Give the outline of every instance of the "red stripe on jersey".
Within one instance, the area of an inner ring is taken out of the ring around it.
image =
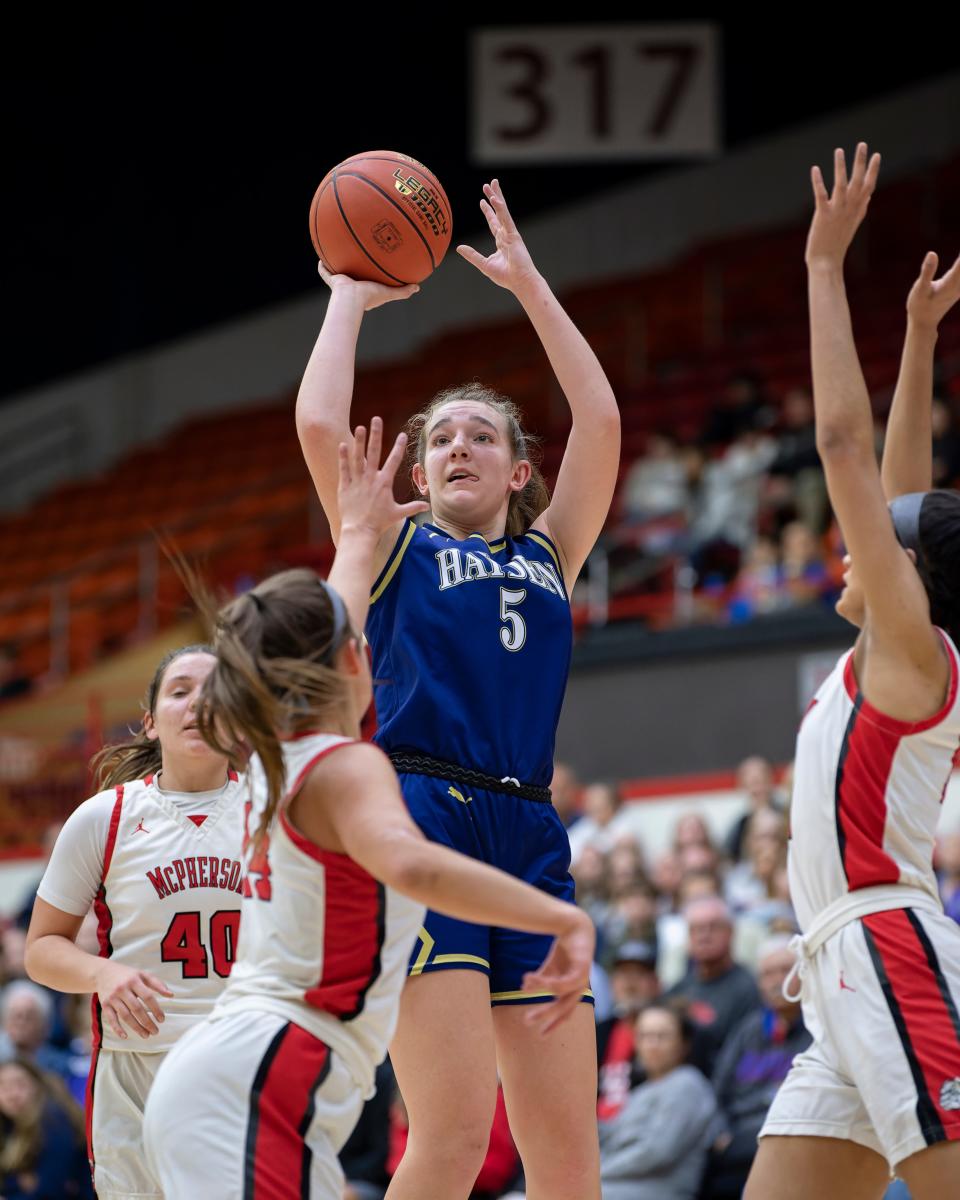
[[[385,935],[385,889],[376,879],[346,855],[323,850],[310,841],[291,824],[285,812],[281,811],[280,821],[286,834],[297,847],[323,867],[325,880],[322,976],[316,985],[303,995],[306,1002],[342,1020],[352,1020],[362,1011],[366,993],[381,973],[380,957]]]
[[[188,819],[198,827],[202,826],[202,825],[208,817],[205,815],[188,815]]]
[[[941,1093],[944,1083],[960,1077],[960,1017],[939,967],[934,948],[918,916],[910,910],[900,909],[864,917],[863,922],[881,959],[886,979],[884,990],[901,1035],[918,1090],[918,1114],[925,1133],[935,1133],[929,1140],[960,1140],[960,1111],[942,1106]]]
[[[96,997],[92,997],[93,1023],[95,1034],[85,1092],[85,1132],[89,1167],[93,1176],[95,1158],[92,1135],[93,1125],[93,1113],[96,1071],[100,1050],[100,1039],[97,1035],[100,1025],[100,1018],[99,1007]]]
[[[228,782],[238,782],[239,777],[237,772],[233,769],[231,767],[228,771]]]
[[[113,954],[110,936],[112,928],[112,915],[106,900],[105,882],[112,861],[122,809],[124,790],[123,784],[116,787],[116,800],[112,811],[104,853],[101,883],[94,901],[94,912],[98,923],[97,932],[100,957],[109,957]],[[102,1023],[98,998],[95,993],[92,998],[93,1033],[92,1046],[95,1053],[99,1048],[102,1037]]]
[[[923,732],[932,728],[942,722],[950,712],[956,702],[960,675],[955,655],[942,632],[938,628],[950,665],[950,681],[947,697],[943,706],[932,716],[920,722],[910,722],[891,717],[875,708],[862,696],[856,677],[854,662],[854,651],[849,652],[843,674],[845,688],[850,699],[856,703],[859,696],[861,712],[874,724],[892,734],[902,736]]]
[[[310,1194],[310,1169],[312,1155],[304,1140],[314,1115],[314,1093],[322,1084],[330,1068],[330,1050],[325,1044],[295,1024],[289,1023],[263,1078],[257,1078],[251,1100],[250,1122],[254,1136],[248,1140],[244,1200],[298,1200]]]
[[[887,814],[886,793],[894,758],[902,736],[876,724],[864,713],[865,701],[858,695],[842,745],[836,779],[836,823],[843,866],[850,890],[881,884],[899,882],[899,866],[882,850]]]

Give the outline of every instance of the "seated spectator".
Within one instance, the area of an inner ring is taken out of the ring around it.
[[[759,951],[758,980],[764,1007],[745,1016],[728,1037],[719,1056],[712,1080],[725,1127],[715,1142],[703,1194],[711,1200],[736,1200],[741,1196],[757,1147],[757,1138],[769,1108],[797,1053],[807,1048],[812,1040],[803,1023],[800,1003],[784,999],[781,989],[796,960],[786,936],[770,939]]]
[[[689,937],[686,920],[683,914],[688,904],[698,899],[720,895],[719,880],[714,867],[704,870],[695,869],[687,872],[682,876],[677,895],[677,912],[660,912],[657,922],[658,975],[663,986],[669,989],[684,976],[687,966]]]
[[[92,1200],[93,1193],[86,1151],[82,1111],[62,1093],[55,1080],[48,1077],[30,1060],[17,1058],[0,1065],[0,1194],[6,1200],[69,1200],[73,1198]]]
[[[377,1069],[375,1077],[375,1094],[365,1103],[357,1124],[338,1155],[346,1180],[346,1189],[341,1200],[383,1200],[389,1180],[387,1165],[389,1153],[390,1105],[396,1086],[394,1074],[388,1058]]]
[[[656,946],[657,928],[656,895],[651,885],[643,880],[638,880],[613,901],[601,928],[604,947],[604,961],[608,962],[619,946],[626,942],[643,941]]]
[[[576,863],[572,865],[571,872],[575,882],[576,903],[590,915],[599,933],[609,913],[610,899],[605,855],[595,846],[589,845],[584,847]],[[598,945],[596,953],[599,955],[601,947]]]
[[[0,1036],[0,1060],[20,1057],[35,1062],[39,1068],[57,1075],[66,1082],[70,1081],[71,1067],[69,1054],[48,1044],[54,1015],[54,1003],[51,994],[45,989],[27,980],[18,979],[8,984],[2,993],[2,1032]]]
[[[733,867],[727,875],[724,891],[726,901],[736,915],[767,905],[774,896],[778,870],[786,863],[787,843],[786,821],[782,814],[771,809],[761,809],[752,814],[749,820],[746,839],[747,859]]]
[[[693,1029],[685,1013],[662,1001],[653,1001],[641,1011],[636,1024],[637,1053],[646,1080],[631,1091],[619,1115],[600,1124],[601,1183],[604,1200],[690,1200],[697,1195],[718,1110],[711,1086],[699,1071],[687,1063]]]
[[[938,869],[940,893],[946,914],[955,921],[960,922],[960,831],[943,836],[938,847]]]
[[[621,807],[621,799],[618,786],[610,783],[593,783],[583,790],[583,817],[569,831],[572,864],[576,864],[584,848],[588,845],[594,846],[605,854],[612,850],[617,834],[621,831],[616,819]]]
[[[713,848],[712,837],[706,822],[699,812],[687,812],[680,816],[675,823],[672,842],[674,852],[678,855],[682,855],[683,851],[690,847],[704,847]]]
[[[782,499],[788,494],[790,505],[806,525],[817,533],[823,532],[826,524],[828,505],[825,481],[816,444],[813,402],[809,390],[802,388],[793,388],[785,395],[781,408],[776,457],[770,465],[769,472],[775,484],[780,481],[787,485],[788,493],[778,492]]]
[[[751,620],[755,617],[777,611],[780,605],[780,575],[779,554],[776,542],[768,537],[758,537],[749,551],[736,576],[727,606],[727,616],[731,623],[738,624]]]
[[[645,882],[646,878],[642,848],[634,836],[626,833],[620,836],[606,858],[609,892],[615,898],[634,887],[638,883]]]
[[[609,1120],[620,1112],[631,1088],[642,1080],[635,1058],[635,1021],[642,1007],[661,993],[656,971],[657,953],[655,946],[642,942],[626,942],[615,953],[611,969],[611,982],[614,1004],[614,1016],[597,1024],[598,1066],[598,1119]]]
[[[580,802],[580,784],[574,769],[565,763],[557,762],[554,766],[554,771],[550,786],[554,806],[565,827],[569,830],[581,819]]]
[[[718,897],[696,900],[688,905],[684,913],[689,933],[689,967],[687,973],[666,994],[688,1002],[690,1016],[697,1027],[691,1061],[707,1075],[711,1075],[721,1046],[733,1027],[747,1013],[760,1006],[760,998],[755,981],[748,971],[734,961],[731,952],[733,922],[729,907]]]
[[[759,756],[751,756],[741,762],[737,770],[737,788],[743,793],[747,809],[730,830],[724,845],[724,854],[735,863],[741,861],[745,851],[744,842],[748,822],[752,813],[764,808],[780,809],[774,785],[773,768],[767,760]]]
[[[819,540],[805,523],[795,520],[784,527],[781,536],[780,590],[785,600],[784,607],[803,607],[832,595],[832,584]]]

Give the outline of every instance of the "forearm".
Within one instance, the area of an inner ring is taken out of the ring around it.
[[[873,453],[873,423],[869,396],[855,346],[841,263],[817,263],[809,266],[808,275],[812,368],[817,444],[822,457],[837,449]]]
[[[558,300],[543,277],[537,274],[515,293],[542,344],[557,380],[570,406],[573,419],[602,425],[619,425],[619,411],[613,391],[596,355]]]
[[[298,394],[296,410],[298,430],[318,425],[332,427],[346,435],[349,430],[349,418],[354,382],[356,347],[364,312],[363,298],[348,290],[336,290],[331,293],[322,327],[303,376]]]
[[[932,413],[934,352],[937,339],[936,326],[921,326],[908,318],[907,328],[896,387],[887,425],[882,464],[882,479],[885,496],[889,500],[907,493],[929,491],[932,486]]]
[[[65,993],[91,993],[97,990],[97,974],[103,960],[82,950],[73,942],[63,936],[49,934],[40,937],[28,944],[25,955],[25,967],[28,975],[35,982]]]
[[[336,554],[328,578],[329,584],[341,597],[346,607],[354,632],[359,636],[364,629],[370,604],[370,591],[374,575],[374,556],[377,545],[376,533],[344,525],[340,528]]]
[[[433,843],[417,840],[392,857],[391,880],[397,888],[412,898],[449,916],[474,923],[520,929],[530,932],[557,936],[573,927],[581,917],[577,909],[521,882],[503,872]]]

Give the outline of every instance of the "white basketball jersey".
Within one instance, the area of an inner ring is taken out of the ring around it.
[[[268,799],[263,769],[255,755],[248,767],[250,798],[245,806],[248,844],[242,908],[243,932],[238,958],[215,1015],[250,1008],[274,1012],[302,1027],[339,1053],[364,1091],[372,1093],[374,1070],[384,1057],[393,1034],[410,954],[424,917],[424,907],[383,885],[347,856],[319,848],[292,826],[284,807],[326,755],[349,743],[350,739],[326,734],[309,734],[284,743],[287,795],[258,854],[251,843]]]
[[[807,930],[818,913],[848,893],[867,887],[902,884],[939,896],[932,864],[935,835],[944,793],[960,748],[960,711],[957,650],[947,636],[942,633],[950,661],[950,681],[946,703],[933,717],[914,723],[897,720],[877,711],[862,695],[855,676],[853,651],[844,654],[811,703],[798,734],[792,804],[789,872],[791,896],[802,929]]]
[[[102,883],[94,903],[101,955],[130,967],[151,972],[166,983],[174,996],[158,998],[165,1017],[158,1034],[145,1041],[133,1035],[127,1040],[119,1039],[101,1019],[97,996],[93,1000],[95,1042],[111,1050],[167,1052],[183,1033],[209,1014],[229,975],[236,953],[240,914],[242,823],[242,784],[231,770],[228,784],[201,822],[186,815],[155,785],[152,777],[117,786],[104,859]]]

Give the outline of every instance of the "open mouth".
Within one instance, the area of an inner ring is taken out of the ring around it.
[[[456,471],[449,476],[447,482],[459,482],[466,481],[477,482],[479,478],[475,475],[465,471]]]

